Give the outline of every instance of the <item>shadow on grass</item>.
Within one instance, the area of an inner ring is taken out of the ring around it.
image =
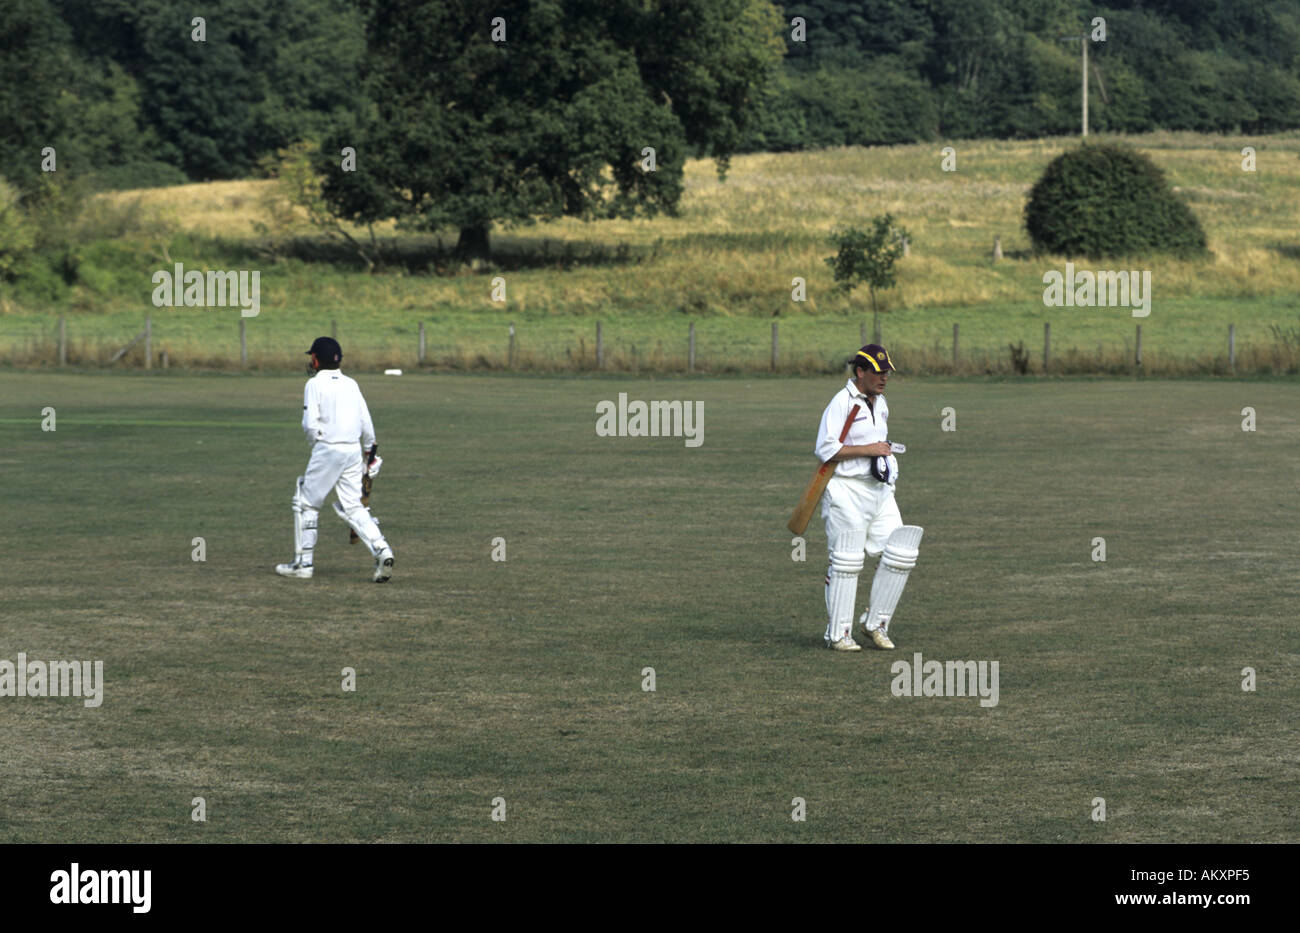
[[[353,271],[366,271],[367,263],[362,252],[374,259],[376,273],[400,271],[410,275],[452,276],[478,273],[546,269],[566,271],[582,267],[615,267],[649,263],[667,252],[691,252],[759,251],[783,248],[808,237],[792,237],[784,233],[758,232],[754,233],[690,234],[670,239],[660,238],[648,245],[517,237],[502,233],[493,239],[490,258],[468,258],[455,251],[455,238],[421,235],[378,238],[374,243],[360,241],[360,250],[349,243],[318,237],[297,237],[277,243],[227,243],[224,247],[242,259],[291,259],[312,264],[323,264]]]
[[[456,253],[454,240],[428,236],[378,238],[374,244],[362,240],[361,249],[374,260],[376,273],[401,271],[409,275],[449,276],[500,271],[505,272],[535,269],[569,270],[580,267],[633,265],[653,260],[661,248],[661,241],[650,246],[634,247],[628,244],[514,239],[503,236],[493,243],[490,258],[469,258]],[[324,264],[355,271],[366,271],[367,264],[360,251],[351,244],[334,240],[304,237],[289,240],[274,246],[253,247],[252,251],[262,258],[269,256],[315,264]]]

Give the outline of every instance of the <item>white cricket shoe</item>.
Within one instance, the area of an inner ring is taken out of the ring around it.
[[[856,643],[850,635],[846,635],[842,638],[832,642],[827,642],[827,645],[831,650],[852,652],[861,651],[861,646]]]
[[[867,630],[867,633],[876,647],[885,650],[891,650],[896,647],[882,627],[875,630]]]
[[[383,583],[388,581],[392,574],[392,570],[394,562],[394,555],[390,547],[384,547],[376,557],[375,562],[375,568],[373,576],[373,581],[377,583]]]
[[[861,615],[859,621],[862,626],[864,635],[870,639],[876,647],[885,650],[891,650],[896,647],[890,639],[884,626],[875,630],[867,629],[866,624],[870,616],[870,609]]]
[[[277,574],[282,576],[303,579],[311,579],[313,575],[314,569],[312,566],[304,566],[296,562],[289,564],[279,564],[275,567]]]

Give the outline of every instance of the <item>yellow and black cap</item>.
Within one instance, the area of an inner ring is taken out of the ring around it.
[[[855,355],[852,360],[854,367],[861,366],[871,372],[896,371],[896,369],[888,352],[883,346],[876,344],[868,344],[860,349]]]

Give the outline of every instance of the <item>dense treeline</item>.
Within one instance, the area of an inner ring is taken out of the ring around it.
[[[1300,5],[1284,0],[1244,3],[1239,0],[1154,0],[1096,4],[1075,0],[816,0],[782,5],[787,18],[803,17],[808,24],[806,42],[789,41],[783,72],[764,97],[749,148],[784,150],[833,145],[894,143],[967,137],[1022,138],[1078,132],[1080,111],[1080,47],[1064,37],[1093,32],[1093,18],[1104,18],[1105,41],[1090,41],[1090,125],[1098,131],[1139,132],[1156,129],[1258,133],[1300,127]]]
[[[746,103],[747,115],[727,143],[736,152],[979,137],[1029,137],[1077,132],[1079,116],[1080,44],[1062,38],[1089,30],[1094,17],[1104,17],[1106,40],[1090,42],[1090,111],[1094,130],[1128,132],[1156,129],[1255,133],[1300,127],[1300,6],[1292,0],[1123,0],[1099,6],[1078,0],[814,0],[781,4],[786,57]],[[291,3],[227,0],[196,7],[180,0],[7,0],[0,8],[0,175],[24,188],[36,182],[41,148],[55,146],[61,172],[92,175],[107,188],[248,176],[265,156],[302,138],[321,139],[365,113],[366,23],[385,20],[380,0],[295,0]],[[502,3],[429,3],[489,19]],[[206,42],[192,42],[193,16],[203,15]],[[791,24],[797,16],[805,23],[801,36]]]
[[[118,187],[249,176],[261,157],[302,138],[319,137],[331,123],[358,106],[357,76],[365,45],[360,11],[352,0],[295,0],[291,3],[233,0],[196,5],[178,0],[5,0],[0,6],[0,175],[27,188],[40,172],[40,150],[48,145],[56,149],[59,171],[73,175],[95,175],[104,186]],[[195,16],[203,16],[203,42],[193,40]]]

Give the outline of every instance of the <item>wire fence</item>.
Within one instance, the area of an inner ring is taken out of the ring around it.
[[[481,337],[459,341],[435,338],[422,320],[417,330],[349,337],[345,352],[350,368],[639,373],[809,373],[834,371],[846,365],[854,336],[846,323],[812,334],[771,321],[769,333],[759,340],[757,330],[711,326],[707,334],[692,321],[683,322],[678,340],[621,329],[618,322],[599,321],[536,333],[510,322],[496,340]],[[1028,345],[1023,338],[990,346],[966,347],[959,322],[953,322],[950,341],[890,342],[890,354],[909,372],[920,374],[1120,374],[1283,374],[1300,372],[1300,329],[1271,328],[1271,340],[1239,346],[1235,324],[1229,325],[1221,341],[1198,354],[1168,351],[1152,341],[1140,322],[1122,342],[1083,347],[1045,321],[1040,345]],[[172,338],[158,332],[151,314],[145,315],[138,333],[109,338],[71,334],[66,315],[60,315],[53,334],[10,339],[5,362],[16,367],[186,368],[265,371],[296,370],[304,366],[302,351],[262,346],[250,350],[248,319],[240,317],[227,340]],[[869,333],[865,321],[857,327],[857,346],[885,340],[882,333]],[[330,321],[329,332],[338,339],[337,319]]]

